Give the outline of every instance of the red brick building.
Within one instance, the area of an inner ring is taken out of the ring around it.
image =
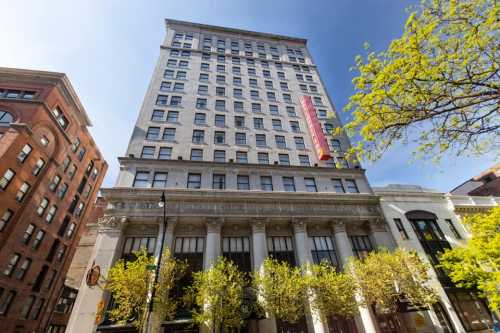
[[[65,278],[86,220],[92,213],[96,197],[107,168],[106,163],[87,129],[91,124],[85,111],[67,77],[60,73],[4,68],[0,68],[0,326],[3,332],[43,332],[47,329],[51,315],[64,284]]]

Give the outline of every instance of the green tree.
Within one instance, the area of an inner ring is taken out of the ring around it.
[[[357,285],[353,277],[347,273],[341,272],[337,272],[334,266],[325,263],[309,265],[305,269],[309,272],[306,276],[306,282],[309,290],[312,294],[310,298],[311,300],[311,307],[326,316],[338,316],[347,318],[352,317],[357,313],[359,304],[356,300]]]
[[[152,285],[153,272],[147,268],[155,265],[155,258],[147,254],[146,250],[144,248],[134,253],[135,260],[127,261],[121,259],[116,262],[110,270],[107,277],[106,289],[110,292],[114,300],[115,307],[109,311],[110,319],[118,323],[123,324],[129,323],[136,327],[140,332],[143,329],[146,317],[148,294]],[[154,310],[167,317],[172,317],[178,304],[178,300],[170,297],[170,292],[178,279],[184,268],[183,264],[172,258],[168,249],[164,251],[158,282],[156,286],[157,290],[156,296],[153,304]]]
[[[271,258],[266,258],[263,264],[263,271],[254,273],[254,283],[257,291],[259,304],[265,312],[274,314],[276,318],[287,322],[294,323],[304,316],[305,310],[307,291],[307,284],[302,275],[302,270],[298,267],[291,267],[285,262],[280,262]]]
[[[353,80],[355,90],[344,110],[352,112],[352,120],[343,127],[351,137],[360,136],[361,140],[351,149],[351,155],[370,160],[376,160],[395,143],[414,141],[417,147],[413,153],[418,157],[432,157],[437,160],[446,153],[465,154],[481,154],[488,151],[498,152],[500,144],[498,137],[500,128],[500,49],[498,40],[500,33],[500,6],[497,0],[422,0],[420,7],[410,13],[401,37],[392,41],[387,49],[379,53],[371,52],[364,58],[358,55],[355,68],[358,74]]]
[[[208,325],[214,333],[219,327],[221,332],[225,327],[232,328],[238,328],[242,326],[243,322],[243,314],[241,310],[243,299],[244,287],[248,284],[245,278],[245,274],[237,269],[239,268],[231,261],[220,257],[210,269],[194,273],[193,278],[193,284],[187,288],[187,298],[197,306],[193,310],[193,320],[200,325]]]
[[[476,214],[464,217],[463,221],[468,227],[472,236],[465,246],[452,249],[447,251],[441,256],[440,261],[443,268],[447,270],[450,277],[459,287],[472,288],[476,288],[481,292],[482,296],[488,299],[491,310],[500,310],[500,207],[496,207],[487,213],[481,214]]]
[[[357,259],[351,258],[349,265],[351,265],[355,279],[366,303],[369,304],[375,304],[379,310],[389,313],[394,313],[397,308],[398,300],[402,297],[407,298],[412,304],[421,305],[429,305],[434,303],[437,299],[435,291],[426,285],[430,279],[428,274],[429,266],[420,260],[417,254],[398,249],[393,252],[383,249],[376,252],[372,252],[364,259]]]

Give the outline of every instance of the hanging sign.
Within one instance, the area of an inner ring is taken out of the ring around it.
[[[304,112],[306,121],[308,125],[309,131],[311,135],[317,155],[319,160],[329,160],[331,157],[331,153],[325,136],[323,132],[310,96],[303,95],[301,98],[301,105]]]

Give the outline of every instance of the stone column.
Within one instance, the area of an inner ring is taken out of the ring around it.
[[[379,247],[386,248],[392,250],[395,248],[396,244],[391,233],[390,232],[386,223],[384,219],[376,219],[369,221],[369,226],[371,231],[372,237],[375,243],[374,246],[376,248],[381,248]]]
[[[223,222],[223,218],[207,218],[206,221],[207,232],[206,241],[205,255],[204,264],[204,269],[209,269],[221,254],[221,229]]]
[[[253,271],[263,272],[263,263],[268,255],[266,232],[266,219],[256,219],[251,222],[252,232],[252,241],[253,263]],[[273,333],[277,332],[276,324],[274,316],[271,314],[266,314],[268,319],[262,319],[257,322],[259,332]]]
[[[87,268],[87,273],[92,267],[99,266],[101,274],[97,286],[88,286],[85,279],[81,283],[75,304],[70,317],[67,328],[67,332],[94,332],[96,325],[100,323],[95,321],[99,306],[105,306],[104,297],[104,282],[103,277],[107,276],[107,274],[117,257],[122,239],[123,230],[127,221],[126,217],[110,216],[104,216],[98,220],[98,233],[92,255]]]
[[[334,233],[335,243],[338,255],[340,262],[344,268],[348,261],[349,257],[354,256],[352,249],[351,243],[347,234],[345,223],[340,221],[338,221],[332,224]],[[376,319],[368,308],[363,306],[359,308],[359,315],[355,318],[357,327],[361,332],[370,333],[378,333]],[[362,295],[358,295],[358,299],[362,299]]]
[[[296,250],[297,257],[299,265],[306,265],[312,263],[312,258],[308,240],[307,232],[306,223],[303,219],[294,219],[292,222],[293,227]],[[308,312],[306,315],[306,320],[309,332],[320,333],[325,333],[329,330],[326,329],[327,326],[325,320],[319,312],[315,311],[308,305]],[[307,301],[311,302],[314,300],[310,299]]]

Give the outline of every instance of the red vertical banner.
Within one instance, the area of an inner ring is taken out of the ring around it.
[[[303,95],[301,98],[301,105],[304,112],[306,121],[313,141],[317,156],[319,160],[329,160],[331,157],[331,153],[327,141],[320,124],[319,120],[318,120],[316,111],[314,107],[310,96]]]

